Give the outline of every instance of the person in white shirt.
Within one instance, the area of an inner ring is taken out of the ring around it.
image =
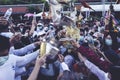
[[[27,54],[31,54],[31,53],[33,50],[34,49],[38,46],[39,46],[40,42],[38,41],[39,42],[35,42],[24,47],[19,49],[15,49],[14,46],[11,46],[9,52],[11,54],[17,55],[18,56],[22,56]],[[26,68],[24,67],[17,67],[16,70],[15,76],[16,74],[15,78],[16,76],[16,80],[21,80],[21,73],[22,75],[25,71],[26,73]],[[19,40],[18,39],[18,41],[19,41]]]
[[[12,54],[9,54],[10,45],[9,38],[5,37],[1,35],[0,36],[0,80],[15,80],[15,78],[16,68],[23,67],[27,64],[34,60],[35,60],[39,53],[39,50],[36,51],[30,54],[23,56],[20,57]]]

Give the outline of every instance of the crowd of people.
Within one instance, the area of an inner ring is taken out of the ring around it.
[[[120,75],[119,77],[120,69],[120,25],[116,25],[114,26],[112,22],[112,16],[109,16],[109,19],[105,19],[106,21],[103,19],[99,20],[86,21],[83,19],[80,21],[75,22],[75,25],[69,23],[72,21],[67,21],[68,25],[62,24],[57,25],[52,22],[52,20],[45,19],[41,20],[37,20],[34,16],[31,22],[29,19],[22,23],[19,22],[15,23],[5,19],[4,17],[0,17],[0,80],[120,80]],[[47,43],[46,48],[46,52],[44,55],[40,53],[40,46],[44,40]]]

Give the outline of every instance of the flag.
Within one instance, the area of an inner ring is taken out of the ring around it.
[[[109,24],[110,14],[111,16],[111,11],[109,10],[105,13],[105,17],[103,18],[105,18],[104,22],[105,20],[105,25],[108,25]]]
[[[51,16],[54,24],[55,23],[57,26],[60,22],[61,18],[60,10],[61,12],[62,5],[60,4],[55,0],[50,0],[49,4],[50,3]]]
[[[10,20],[9,19],[12,14],[12,8],[8,8],[10,9],[7,9],[6,13],[4,14],[4,18],[6,18],[6,20]]]
[[[113,23],[114,26],[118,24],[118,22],[116,18],[115,19],[114,15],[111,15],[113,20],[112,19]]]
[[[86,8],[88,8],[94,11],[95,11],[95,10],[91,8],[89,4],[84,1],[81,1],[81,4]]]

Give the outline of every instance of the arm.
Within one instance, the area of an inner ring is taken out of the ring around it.
[[[16,55],[17,63],[16,61],[16,66],[21,67],[25,66],[26,65],[32,61],[36,59],[39,53],[39,50],[38,50],[30,54],[28,54],[26,55],[21,57],[17,56]]]
[[[35,66],[30,76],[29,76],[28,80],[37,80],[37,76],[39,72],[40,68],[45,62],[45,57],[44,56],[40,58],[37,58]]]
[[[66,70],[70,71],[69,67],[68,66],[64,61],[64,59],[63,55],[59,54],[58,57],[59,57],[60,65],[60,72],[62,72]]]
[[[37,24],[35,16],[33,17],[32,26],[30,32],[29,31],[29,36],[32,36],[36,27],[36,23]]]
[[[108,78],[108,74],[101,70],[95,65],[89,61],[79,53],[78,54],[79,59],[83,61],[86,67],[100,79],[98,80],[110,80]]]
[[[14,49],[14,47],[11,47],[9,52],[15,55],[21,56],[19,55],[24,55],[29,51],[31,51],[37,47],[35,46],[37,46],[41,43],[39,42],[35,42],[35,43],[28,45],[20,49]]]
[[[101,69],[105,71],[108,71],[108,68],[111,64],[108,62],[104,60],[104,61],[99,58],[93,51],[88,48],[86,48],[82,46],[81,45],[78,49],[79,52],[89,60]]]
[[[100,79],[98,80],[109,80],[108,75],[108,73],[106,73],[100,69],[95,65],[89,61],[88,60],[84,60],[86,61],[84,62],[86,67],[94,74]]]
[[[71,43],[78,48],[78,52],[79,52],[89,60],[101,69],[105,71],[108,71],[108,69],[111,64],[106,61],[103,61],[94,53],[95,52],[90,49],[83,46],[81,46],[76,42],[75,41]]]

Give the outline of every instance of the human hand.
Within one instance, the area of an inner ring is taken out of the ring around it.
[[[64,62],[64,56],[62,54],[58,54],[58,58],[60,62]]]
[[[36,64],[34,65],[38,66],[42,66],[46,61],[46,55],[45,55],[41,57],[38,56],[36,60]]]
[[[32,25],[36,25],[35,26],[37,25],[36,19],[36,15],[35,17],[36,13],[34,12],[33,20],[32,21]]]
[[[74,40],[71,41],[71,42],[73,46],[77,47],[78,49],[80,46],[81,45]]]
[[[84,62],[85,62],[86,58],[81,55],[82,54],[78,52],[78,56],[81,61]]]
[[[41,41],[36,41],[38,42],[34,42],[34,44],[36,47],[40,45],[41,43]]]
[[[10,43],[13,44],[19,41],[20,41],[20,40],[22,36],[19,32],[18,34],[13,35],[11,39],[10,37]]]

